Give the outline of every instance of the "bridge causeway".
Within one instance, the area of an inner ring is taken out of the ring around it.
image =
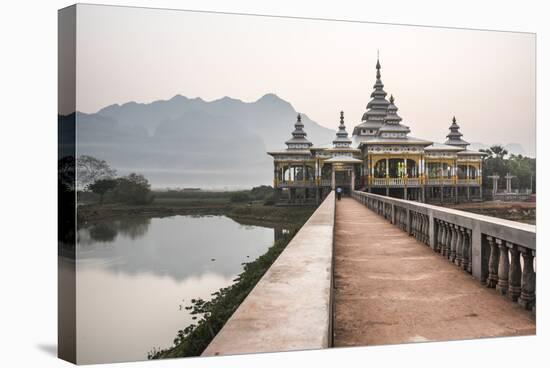
[[[334,259],[334,295],[333,346],[358,346],[426,341],[439,341],[499,336],[528,335],[535,333],[535,318],[534,314],[485,286],[426,245],[353,198],[344,198],[336,204]]]
[[[281,254],[205,350],[202,356],[328,348],[334,346],[360,346],[536,334],[536,237],[535,226],[476,214],[358,191],[353,191],[351,197],[336,202],[334,192],[330,193]]]

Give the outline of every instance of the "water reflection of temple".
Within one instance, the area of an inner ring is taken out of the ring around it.
[[[340,187],[347,193],[355,189],[395,197],[421,201],[440,202],[482,199],[482,153],[468,149],[469,143],[462,139],[462,134],[454,116],[444,143],[437,143],[409,136],[410,128],[403,124],[393,95],[387,101],[380,73],[381,66],[377,60],[376,69],[376,80],[370,100],[359,124],[354,127],[351,139],[346,130],[343,111],[340,115],[340,121],[335,139],[329,147],[318,147],[308,140],[299,114],[295,123],[291,139],[285,142],[287,146],[285,150],[267,152],[274,158],[274,186],[280,203],[298,204],[303,203],[317,203],[333,189]]]

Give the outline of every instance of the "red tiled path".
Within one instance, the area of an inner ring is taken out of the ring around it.
[[[535,316],[533,312],[523,310],[519,305],[496,293],[495,289],[487,289],[469,275],[429,248],[351,198],[344,198],[337,203],[335,227],[334,304],[334,346],[354,346],[449,340],[499,336],[535,334]]]

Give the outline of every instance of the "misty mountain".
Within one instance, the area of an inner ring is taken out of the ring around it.
[[[268,94],[254,102],[248,103],[227,97],[209,102],[198,98],[192,99],[179,95],[171,99],[144,104],[133,102],[111,105],[93,114],[77,113],[77,126],[78,154],[87,154],[107,161],[123,175],[133,171],[143,173],[155,187],[174,187],[197,186],[208,188],[220,188],[249,187],[253,185],[268,184],[272,181],[272,158],[266,154],[267,150],[285,148],[284,141],[290,138],[297,113],[291,104],[273,94]],[[302,113],[302,121],[309,138],[316,146],[331,142],[335,132],[321,126]]]

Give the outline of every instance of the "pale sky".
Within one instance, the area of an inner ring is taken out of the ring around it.
[[[520,143],[529,155],[535,156],[535,34],[405,26],[188,12],[180,11],[86,5],[79,4],[77,14],[77,111],[94,112],[110,104],[133,101],[146,103],[180,94],[191,98],[200,97],[208,101],[228,96],[251,103],[267,93],[276,93],[319,124],[336,129],[340,110],[344,110],[349,133],[360,121],[375,81],[376,53],[380,50],[381,73],[386,92],[393,94],[404,124],[410,127],[412,136],[440,142],[445,140],[452,117],[456,116],[466,141],[487,143]]]

